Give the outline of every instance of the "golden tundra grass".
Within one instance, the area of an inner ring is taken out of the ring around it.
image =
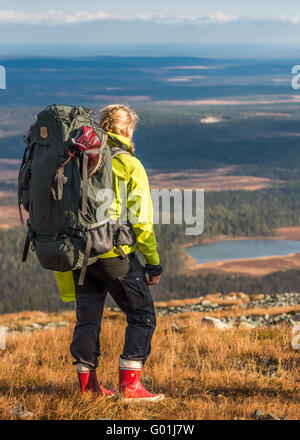
[[[74,312],[65,312],[61,314],[46,314],[38,312],[25,312],[18,314],[0,316],[0,324],[5,325],[64,320],[70,321],[70,327],[8,335],[7,348],[0,351],[0,419],[14,419],[11,409],[18,404],[24,405],[27,411],[33,412],[32,419],[178,419],[251,419],[255,409],[259,409],[265,414],[272,412],[287,419],[300,419],[300,364],[299,353],[291,348],[292,332],[288,327],[257,329],[232,329],[224,331],[208,328],[201,323],[201,313],[191,313],[159,318],[157,329],[153,339],[153,351],[143,371],[149,390],[165,393],[166,398],[163,402],[127,404],[119,400],[108,400],[104,398],[95,398],[89,393],[85,395],[80,394],[75,371],[69,351],[75,319]],[[97,372],[103,386],[117,388],[118,380],[117,365],[123,342],[125,321],[121,314],[105,310],[101,336],[102,354]],[[180,330],[175,332],[172,323],[176,323]]]

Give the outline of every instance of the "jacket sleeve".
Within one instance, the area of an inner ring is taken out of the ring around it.
[[[144,256],[148,264],[155,265],[160,264],[160,258],[157,249],[157,244],[153,224],[153,209],[149,184],[147,174],[142,164],[137,160],[136,166],[132,172],[128,184],[128,197],[127,201],[128,213],[128,218],[131,224],[136,237],[137,247]]]

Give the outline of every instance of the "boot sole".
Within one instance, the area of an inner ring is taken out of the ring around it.
[[[163,394],[160,394],[160,395],[152,397],[146,398],[148,397],[140,398],[129,398],[121,397],[122,401],[125,402],[131,402],[131,403],[144,401],[145,402],[155,402],[160,401],[166,398],[165,397]]]

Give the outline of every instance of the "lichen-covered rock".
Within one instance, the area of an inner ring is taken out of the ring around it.
[[[204,317],[201,322],[209,326],[217,328],[221,330],[229,329],[230,328],[229,325],[222,321],[216,318],[210,317]]]

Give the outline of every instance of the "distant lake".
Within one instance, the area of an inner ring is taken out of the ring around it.
[[[186,252],[195,259],[197,263],[206,263],[224,260],[229,260],[251,258],[255,258],[267,256],[282,256],[297,252],[300,252],[300,241],[284,240],[248,239],[250,240],[231,240],[205,244],[189,247],[186,248]]]

